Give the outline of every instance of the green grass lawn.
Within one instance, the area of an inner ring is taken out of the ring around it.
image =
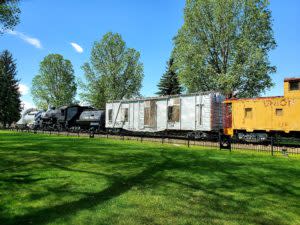
[[[6,132],[0,130],[0,224],[81,224],[85,225],[102,224],[122,224],[126,225],[143,224],[246,224],[300,224],[300,158],[272,157],[266,154],[219,151],[197,147],[188,148],[179,146],[104,139],[94,139]]]

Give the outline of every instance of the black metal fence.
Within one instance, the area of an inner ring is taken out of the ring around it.
[[[104,132],[100,132],[96,133],[92,131],[91,132],[69,131],[38,130],[22,129],[8,129],[19,132],[48,134],[49,135],[60,135],[81,137],[98,138],[107,138],[123,140],[133,140],[141,142],[149,141],[152,142],[157,142],[163,144],[168,143],[168,144],[192,146],[201,146],[207,148],[209,148],[232,151],[245,151],[263,153],[273,155],[282,155],[287,156],[289,155],[300,154],[300,138],[293,138],[273,137],[267,138],[263,140],[253,140],[247,141],[235,138],[228,137],[220,135],[217,135],[205,138],[194,138],[186,136],[165,135],[149,134],[115,134],[111,134]]]
[[[229,138],[228,143],[228,145],[226,145],[222,146],[222,142],[220,140],[220,149],[227,149],[231,151],[255,151],[259,153],[267,153],[271,155],[278,155],[278,154],[286,156],[296,154],[300,154],[300,138],[296,138],[276,137],[269,137],[263,140],[249,140],[247,141],[235,138]]]

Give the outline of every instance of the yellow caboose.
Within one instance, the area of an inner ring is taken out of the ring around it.
[[[255,133],[278,133],[280,132],[288,134],[300,132],[300,78],[289,78],[284,80],[284,96],[251,98],[247,99],[226,99],[224,107],[224,134],[232,136],[237,133],[244,133],[248,132]]]

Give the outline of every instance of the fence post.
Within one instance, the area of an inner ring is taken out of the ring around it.
[[[188,137],[188,147],[190,147],[190,139]]]
[[[219,143],[219,150],[223,149],[222,148],[222,141],[221,143],[222,139],[221,140],[222,136],[221,138],[221,132],[219,131],[218,139]]]
[[[274,146],[273,137],[271,137],[271,155],[274,156]]]
[[[91,132],[90,130],[90,135],[89,136],[90,138],[94,138],[95,133],[94,133],[93,129]]]

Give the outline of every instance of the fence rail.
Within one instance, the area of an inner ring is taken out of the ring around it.
[[[118,134],[98,133],[58,131],[42,130],[16,129],[5,129],[18,132],[35,133],[53,135],[60,135],[78,137],[101,138],[106,138],[124,140],[133,140],[141,142],[147,141],[152,142],[174,144],[192,146],[199,146],[223,150],[226,149],[232,151],[252,151],[263,153],[267,153],[273,155],[277,155],[279,154],[287,156],[288,155],[300,154],[300,139],[286,139],[270,138],[263,141],[263,143],[256,142],[252,143],[239,140],[231,138],[228,141],[229,147],[227,144],[224,148],[220,135],[218,138],[208,139],[194,139],[186,137],[162,136],[152,135],[140,135]]]

